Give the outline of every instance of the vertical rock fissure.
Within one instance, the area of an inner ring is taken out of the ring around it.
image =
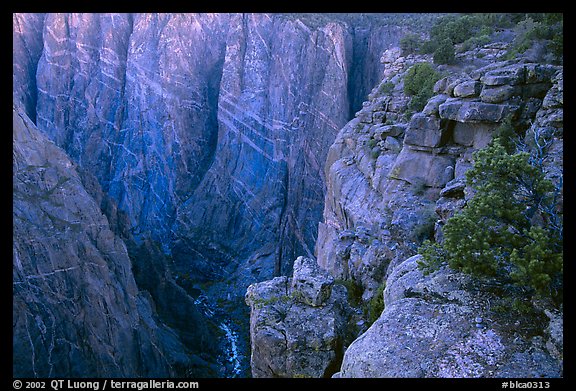
[[[358,85],[357,80],[358,76],[358,69],[361,68],[359,62],[359,49],[361,46],[358,41],[359,37],[360,38],[356,28],[350,27],[350,32],[352,36],[351,56],[351,61],[350,74],[348,79],[347,92],[349,103],[348,121],[354,117],[354,113],[359,110],[358,105],[361,105],[361,102],[356,102]]]
[[[284,196],[283,200],[282,207],[279,219],[278,238],[278,245],[276,246],[275,257],[274,276],[278,276],[281,275],[283,263],[284,242],[285,236],[286,227],[288,223],[286,211],[288,202],[288,195],[290,179],[290,172],[289,167],[286,170],[283,183]]]
[[[86,16],[79,14],[44,17],[42,21],[42,54],[32,66],[35,77],[29,84],[30,108],[41,127],[102,187],[97,203],[109,220],[111,229],[124,238],[139,290],[149,291],[164,323],[182,321],[167,314],[180,291],[171,279],[185,268],[176,270],[175,242],[181,241],[180,261],[188,267],[192,279],[223,283],[237,301],[249,279],[258,280],[289,273],[295,257],[305,254],[311,258],[327,190],[323,173],[324,157],[339,128],[355,115],[377,72],[369,43],[373,33],[370,27],[357,28],[340,22],[302,31],[298,24],[256,14],[188,16],[131,14]],[[147,239],[159,245],[164,255],[135,252]],[[237,32],[226,26],[233,19]],[[117,233],[119,227],[135,235]],[[163,274],[151,280],[147,273]],[[182,328],[183,339],[192,337]],[[21,51],[32,57],[28,47]]]

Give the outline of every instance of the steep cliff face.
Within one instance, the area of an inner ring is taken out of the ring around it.
[[[296,251],[312,254],[315,228],[322,202],[323,179],[320,174],[323,157],[340,125],[346,121],[349,102],[346,93],[333,94],[329,91],[346,91],[350,64],[350,36],[343,26],[334,23],[312,32],[299,23],[266,17],[237,15],[230,25],[239,26],[228,37],[218,105],[218,143],[213,164],[199,187],[179,210],[176,232],[191,232],[177,241],[173,253],[180,264],[189,264],[190,249],[202,249],[204,254],[213,255],[203,260],[203,268],[225,275],[218,267],[226,266],[231,258],[248,261],[257,277],[261,271],[266,277],[284,270]],[[219,258],[223,261],[220,266],[214,260]]]
[[[37,92],[36,81],[36,73],[38,61],[42,53],[43,45],[42,33],[44,18],[44,14],[29,14],[25,17],[20,14],[13,14],[13,99],[22,103],[28,117],[35,121],[36,117]]]
[[[418,246],[426,238],[442,239],[442,227],[449,217],[464,207],[472,191],[466,186],[465,173],[472,165],[473,152],[486,147],[507,118],[533,142],[545,133],[548,141],[545,170],[549,178],[561,187],[563,136],[563,67],[519,61],[499,61],[497,57],[471,67],[443,68],[448,75],[436,83],[433,96],[420,113],[408,112],[409,97],[403,93],[404,73],[414,63],[432,60],[425,56],[401,56],[398,49],[384,52],[381,60],[387,64],[382,81],[371,93],[356,117],[342,128],[327,155],[326,172],[327,189],[323,221],[320,225],[316,251],[318,264],[335,278],[348,282],[349,296],[359,295],[364,307],[382,294],[384,311],[365,333],[359,326],[357,337],[345,350],[341,368],[335,377],[562,377],[562,335],[557,329],[563,318],[562,313],[544,304],[535,304],[537,315],[510,314],[507,298],[500,292],[446,267],[426,277],[418,267]],[[255,309],[251,301],[253,322],[252,339],[261,337],[272,318],[263,319],[274,303]],[[250,296],[266,296],[267,282],[249,287]],[[266,363],[265,351],[254,349],[253,360]],[[295,333],[304,326],[293,325],[285,333]],[[301,322],[310,316],[302,310]],[[311,344],[305,352],[314,355]]]
[[[202,373],[208,366],[201,358],[192,355],[180,341],[176,333],[160,323],[148,295],[138,291],[124,242],[113,233],[97,202],[86,191],[76,166],[61,149],[48,140],[34,125],[22,109],[14,107],[13,118],[13,281],[13,368],[15,377],[120,376],[173,376]],[[198,341],[207,333],[206,326],[199,322],[193,327]],[[193,315],[187,321],[195,322]]]
[[[297,19],[271,14],[13,14],[13,95],[41,132],[65,152],[76,167],[84,188],[108,218],[109,228],[126,242],[138,286],[151,296],[162,321],[174,327],[178,352],[182,341],[188,350],[209,349],[205,331],[186,324],[186,319],[201,320],[193,301],[175,282],[173,271],[195,280],[227,278],[224,289],[215,286],[209,294],[231,301],[242,297],[247,284],[288,272],[297,254],[312,256],[323,207],[325,186],[324,161],[338,130],[347,122],[382,71],[379,56],[384,47],[397,43],[402,27],[353,26],[340,20],[311,27]],[[145,368],[125,367],[117,374],[148,373]],[[76,374],[93,372],[86,365],[79,365]],[[84,332],[71,326],[64,334]],[[158,365],[158,373],[162,373],[166,366]],[[78,262],[74,257],[62,262]],[[189,286],[188,293],[198,293]]]
[[[75,161],[94,175],[128,218],[136,241],[149,237],[161,245],[165,253],[172,254],[179,270],[207,278],[221,277],[237,267],[237,260],[252,262],[253,278],[286,272],[297,254],[313,255],[318,221],[322,215],[325,181],[322,163],[335,136],[378,78],[382,68],[377,56],[388,45],[397,43],[402,28],[395,26],[374,27],[352,26],[340,21],[312,28],[297,20],[274,14],[52,14],[42,15],[14,14],[14,98],[22,101],[40,128]]]
[[[214,111],[218,80],[218,65],[223,54],[220,33],[225,18],[204,17],[201,25],[193,15],[167,15],[93,14],[53,15],[46,15],[43,31],[44,47],[36,73],[38,91],[37,124],[77,162],[96,176],[105,191],[118,201],[119,208],[126,211],[137,239],[149,232],[153,238],[164,245],[168,243],[176,205],[194,189],[205,171],[215,146],[216,127]]]

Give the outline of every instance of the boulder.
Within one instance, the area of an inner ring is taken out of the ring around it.
[[[507,316],[494,313],[485,303],[490,302],[493,307],[503,299],[487,290],[469,289],[477,284],[470,277],[445,267],[425,276],[417,265],[423,260],[420,254],[406,260],[395,268],[389,276],[384,294],[385,309],[382,314],[370,328],[353,342],[346,351],[338,377],[345,378],[374,377],[554,377],[562,376],[562,363],[548,353],[542,341],[519,328],[513,332],[507,324]]]
[[[362,109],[362,110],[356,113],[356,117],[360,120],[361,123],[372,123],[373,121],[373,111],[370,109]]]
[[[384,141],[387,136],[397,137],[405,134],[406,124],[393,124],[391,125],[382,125],[377,127],[373,130],[375,138],[379,138]]]
[[[337,369],[341,361],[344,340],[349,340],[354,336],[348,336],[354,330],[351,310],[346,301],[347,294],[344,286],[335,284],[323,306],[311,306],[300,300],[293,289],[294,279],[283,276],[249,286],[245,298],[246,302],[250,307],[250,333],[252,350],[251,359],[252,376],[256,378],[269,377],[330,377]],[[319,277],[313,273],[320,271],[315,267],[302,274],[302,268],[308,268],[307,258],[302,258],[299,262],[299,278],[306,276],[313,279]]]
[[[301,256],[294,261],[293,270],[293,275],[291,287],[292,295],[296,301],[315,307],[324,304],[329,297],[335,280],[327,273],[319,268],[315,260]]]
[[[481,90],[481,83],[477,81],[473,80],[467,80],[455,86],[453,92],[454,97],[464,98],[477,97]]]
[[[404,143],[414,145],[432,147],[437,147],[441,145],[445,142],[444,138],[445,130],[442,126],[440,119],[432,116],[427,116],[422,113],[416,113],[412,118],[406,130],[406,134],[404,139]]]
[[[386,113],[382,111],[374,111],[372,117],[372,122],[375,124],[381,124],[385,122],[386,120]]]
[[[438,112],[440,104],[444,103],[448,98],[448,95],[444,94],[438,94],[440,95],[436,95],[429,99],[426,105],[422,111],[422,113],[428,116],[438,116]]]
[[[557,66],[546,64],[542,64],[533,63],[525,65],[525,84],[540,83],[549,83],[554,77],[561,68]]]
[[[448,79],[448,77],[444,77],[444,78],[439,79],[435,84],[433,88],[433,92],[436,94],[444,94],[446,90],[446,88],[449,82]]]
[[[487,72],[479,79],[485,85],[491,86],[512,85],[524,84],[526,80],[526,67],[522,64],[514,64],[502,68],[498,68]]]
[[[453,129],[453,139],[454,143],[468,147],[481,148],[485,147],[492,140],[494,131],[496,128],[496,124],[486,123],[470,123],[456,122]]]
[[[454,158],[449,155],[434,155],[430,153],[419,151],[409,149],[405,146],[400,153],[390,171],[389,176],[397,179],[401,179],[413,184],[422,181],[425,186],[441,188],[454,178],[454,170],[449,170],[449,167],[454,167]]]
[[[518,110],[519,106],[502,104],[496,104],[472,101],[455,100],[448,100],[439,106],[439,110],[440,118],[453,120],[460,122],[502,122],[507,116],[515,114]]]
[[[464,194],[464,189],[466,186],[466,181],[464,177],[459,177],[454,179],[447,183],[445,187],[440,191],[440,197],[463,198]]]
[[[505,85],[499,86],[484,86],[480,94],[480,98],[482,102],[489,103],[500,103],[505,101],[509,99],[513,96],[519,94],[520,90],[517,86]]]
[[[384,141],[384,146],[383,144],[384,149],[386,149],[394,152],[398,152],[402,149],[402,145],[400,141],[398,141],[398,139],[394,137],[388,136]]]
[[[563,107],[563,72],[559,72],[557,76],[556,76],[554,80],[555,84],[550,88],[543,100],[542,107],[546,109],[550,109],[554,108]]]

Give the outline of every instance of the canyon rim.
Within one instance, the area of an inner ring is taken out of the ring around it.
[[[563,14],[93,14],[14,14],[13,24],[13,372],[16,377],[563,377],[563,300],[531,292],[531,287],[474,275],[444,263],[430,273],[420,267],[426,256],[420,247],[427,240],[442,244],[450,218],[468,209],[477,192],[465,175],[474,168],[477,152],[489,148],[507,126],[512,129],[518,151],[541,158],[538,168],[556,191],[551,213],[532,212],[529,225],[549,229],[549,216],[562,220],[563,136],[563,51],[557,32],[563,22]],[[415,94],[409,87],[418,71],[422,75]]]

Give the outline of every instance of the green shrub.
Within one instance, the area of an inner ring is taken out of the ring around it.
[[[352,279],[336,279],[335,284],[346,286],[348,302],[354,307],[359,307],[362,302],[363,287]]]
[[[408,107],[412,111],[421,111],[424,107],[428,100],[432,97],[434,84],[440,79],[439,73],[434,69],[432,65],[426,62],[422,62],[414,65],[408,70],[404,79],[404,93],[407,95],[412,97]]]
[[[385,280],[378,288],[372,298],[368,303],[366,309],[366,314],[368,319],[368,323],[371,325],[379,318],[381,314],[384,309],[384,304],[383,293],[386,286]]]
[[[563,21],[562,14],[528,14],[525,19],[517,23],[514,29],[516,36],[505,57],[510,59],[521,53],[525,52],[529,49],[538,41],[543,41],[547,42],[548,49],[557,57],[562,56],[563,52]]]
[[[429,41],[424,41],[420,46],[420,53],[425,54],[430,54],[434,53],[438,46],[438,41],[434,40],[427,40]]]
[[[435,83],[439,78],[439,75],[431,64],[426,62],[422,62],[414,65],[408,70],[404,79],[404,93],[410,96],[416,95],[423,91],[431,91]]]
[[[481,47],[489,43],[491,40],[489,35],[485,34],[486,35],[481,35],[472,37],[464,42],[460,47],[459,50],[460,52],[464,52],[475,49],[476,48]]]
[[[431,40],[439,42],[448,39],[453,43],[461,43],[468,39],[473,33],[472,28],[475,23],[472,23],[474,19],[469,16],[462,16],[448,15],[438,20],[431,30]]]
[[[503,283],[519,286],[537,293],[561,300],[563,265],[563,243],[562,219],[555,215],[555,187],[544,175],[540,168],[531,164],[529,153],[509,153],[500,138],[495,138],[488,147],[474,154],[475,165],[466,173],[467,184],[475,189],[476,193],[463,210],[448,220],[443,228],[444,240],[442,244],[426,242],[419,250],[424,259],[420,266],[427,272],[432,271],[445,261],[450,267],[478,277],[495,278]],[[533,224],[537,215],[543,223]]]
[[[447,43],[443,41],[449,40],[453,45],[462,43],[460,48],[462,52],[473,49],[489,42],[491,36],[496,30],[514,28],[516,37],[505,58],[511,59],[529,49],[536,40],[547,40],[548,51],[558,58],[563,55],[563,13],[509,13],[505,14],[497,13],[474,13],[462,15],[448,15],[438,18],[430,31],[430,39],[420,43],[419,52],[426,54],[436,54],[435,64],[450,64],[450,56]]]
[[[435,64],[450,64],[454,63],[455,57],[455,50],[454,45],[449,38],[444,38],[439,44],[433,55],[433,60]]]
[[[378,90],[379,95],[386,95],[392,92],[395,86],[393,82],[383,82],[385,83],[381,83]]]
[[[407,34],[402,37],[399,43],[400,45],[400,49],[402,50],[402,54],[405,55],[416,53],[419,49],[422,43],[422,39],[416,34]]]
[[[434,227],[437,220],[438,216],[435,211],[435,207],[432,205],[431,207],[427,207],[422,210],[421,215],[422,213],[421,219],[418,224],[414,228],[412,234],[415,241],[420,242],[431,239],[434,233]]]

